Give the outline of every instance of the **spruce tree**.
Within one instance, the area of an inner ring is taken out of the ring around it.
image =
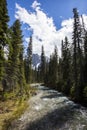
[[[18,81],[20,88],[20,92],[22,95],[25,88],[26,83],[25,80],[24,70],[24,66],[23,53],[24,48],[23,47],[22,42],[20,45],[20,50],[19,54],[20,52],[19,57],[19,68]]]
[[[44,51],[44,47],[42,46],[41,59],[40,72],[41,77],[41,81],[44,82],[45,75],[46,69],[46,60]]]
[[[87,103],[87,31],[85,31],[84,44],[84,69],[83,67],[84,71],[84,81],[83,94],[84,100],[86,105]]]
[[[11,31],[10,35],[11,39],[10,43],[11,41],[9,48],[8,64],[7,70],[6,68],[6,72],[7,76],[5,78],[7,86],[8,89],[8,86],[10,90],[15,89],[13,88],[18,87],[18,84],[21,88],[23,86],[24,80],[23,64],[23,47],[22,43],[23,43],[22,39],[23,35],[22,37],[21,25],[19,20],[16,20],[10,30]]]
[[[63,67],[62,62],[62,58],[63,57],[59,58],[58,69],[58,78],[57,89],[58,91],[62,91],[63,89],[62,90],[63,82]]]
[[[26,73],[25,71],[26,75],[26,81],[27,83],[31,83],[32,81],[32,35],[30,38],[29,44],[27,50],[26,63]]]
[[[53,80],[55,85],[55,87],[58,82],[58,50],[56,45],[54,49],[53,60],[53,64],[54,76],[54,80]]]
[[[6,0],[1,0],[0,3],[0,82],[2,80],[4,73],[3,75],[4,71],[4,60],[5,62],[4,55],[4,47],[6,46],[8,39],[7,33],[8,31],[8,23],[9,19],[7,7],[7,3]]]
[[[73,47],[73,83],[75,94],[75,98],[78,102],[79,101],[81,97],[81,93],[83,84],[83,79],[82,64],[82,48],[81,50],[82,44],[81,30],[82,32],[81,27],[81,26],[79,18],[79,16],[78,12],[76,8],[73,9],[74,16],[73,31],[73,41],[72,45]]]
[[[47,79],[48,77],[48,85],[52,87],[52,88],[56,88],[57,87],[58,79],[58,53],[57,46],[55,46],[54,51],[54,52],[50,57],[49,66],[48,73],[47,77],[48,75]]]
[[[47,85],[49,81],[49,60],[47,60],[46,63],[46,70],[45,74],[44,83]]]
[[[87,84],[87,31],[85,35],[84,48],[84,80],[86,86]]]
[[[70,90],[70,63],[71,55],[70,57],[71,53],[70,55],[69,43],[67,37],[65,37],[65,42],[62,41],[62,75],[63,89],[62,87],[63,90],[62,91],[67,94],[69,94]]]

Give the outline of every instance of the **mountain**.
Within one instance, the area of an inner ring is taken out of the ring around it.
[[[41,62],[41,56],[40,56],[37,54],[33,54],[32,57],[32,63],[34,68],[39,66]],[[46,61],[50,62],[49,61],[49,59],[46,55]]]
[[[32,57],[32,61],[33,67],[38,67],[38,65],[39,65],[41,61],[41,57],[37,54],[33,54]]]

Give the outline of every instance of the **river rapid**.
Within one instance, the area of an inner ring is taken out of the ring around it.
[[[87,108],[83,107],[78,104],[76,104],[72,101],[71,101],[61,93],[58,92],[54,90],[52,90],[44,86],[37,85],[39,86],[34,86],[38,88],[37,89],[36,94],[30,98],[28,102],[29,104],[29,106],[21,117],[17,120],[12,122],[12,124],[9,130],[87,130]]]

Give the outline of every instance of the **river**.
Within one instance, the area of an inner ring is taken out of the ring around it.
[[[39,86],[38,84],[37,88],[36,95],[35,95],[29,99],[28,104],[29,102],[29,106],[21,117],[17,120],[13,122],[11,128],[8,129],[10,130],[87,130],[87,108],[83,107],[78,104],[76,104],[72,101],[71,101],[61,93],[58,92],[54,90],[52,90],[44,86]]]

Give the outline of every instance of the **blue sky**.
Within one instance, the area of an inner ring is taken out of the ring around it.
[[[71,25],[72,27],[72,19],[73,15],[72,11],[75,7],[79,10],[79,14],[85,14],[84,19],[87,20],[86,13],[87,15],[87,0],[36,0],[7,0],[9,16],[10,16],[10,20],[9,25],[12,25],[16,18],[18,18],[22,23],[22,27],[24,38],[24,42],[25,46],[27,46],[27,42],[29,39],[30,34],[31,36],[31,29],[33,33],[34,51],[35,53],[39,53],[40,55],[40,47],[43,43],[44,44],[46,52],[49,55],[52,51],[54,47],[54,45],[57,45],[59,49],[60,47],[60,43],[59,43],[64,37],[66,33],[69,37],[70,39],[70,34],[72,30]],[[65,27],[67,26],[68,28],[68,33]],[[51,38],[53,34],[53,38],[52,39]],[[47,39],[49,41],[46,43]],[[27,17],[29,18],[27,21]],[[44,30],[49,29],[46,31]],[[51,41],[51,40],[52,40],[52,44]],[[49,48],[51,49],[46,49]],[[25,9],[25,13],[24,11]],[[28,14],[29,12],[29,16]],[[23,18],[24,16],[24,20]],[[41,19],[42,17],[42,21]],[[30,22],[29,20],[30,18]],[[42,36],[43,34],[43,38]],[[56,37],[60,37],[58,38]],[[37,29],[38,28],[40,29]],[[61,37],[61,40],[60,38]],[[36,43],[37,42],[39,43]]]
[[[63,20],[69,18],[73,16],[72,11],[72,10],[75,6],[79,11],[80,14],[86,13],[87,15],[87,0],[38,0],[39,3],[41,3],[41,7],[46,14],[48,14],[49,17],[53,17],[54,21],[55,24],[57,28],[60,28],[61,22]],[[35,0],[7,0],[8,7],[8,11],[10,16],[10,24],[12,24],[15,19],[15,12],[16,8],[15,7],[15,3],[17,3],[21,6],[27,9],[28,10],[32,11],[32,10],[31,6],[34,1]]]

